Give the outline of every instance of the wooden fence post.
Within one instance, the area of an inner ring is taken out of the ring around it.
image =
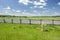
[[[54,20],[53,18],[52,23],[54,26]]]
[[[44,21],[43,23],[41,18],[40,23],[41,21],[41,31],[44,31]]]
[[[40,24],[42,24],[42,19],[40,19]]]
[[[45,26],[46,26],[42,19],[40,20],[41,24],[41,31],[45,32],[43,31],[45,31]]]
[[[20,24],[23,22],[21,21],[23,20],[19,19],[20,20]]]
[[[31,24],[31,19],[29,19],[29,24]]]
[[[11,19],[12,25],[13,23],[13,19]]]
[[[54,20],[53,18],[52,22],[53,28],[54,26]]]
[[[3,19],[3,22],[6,23],[5,19]]]

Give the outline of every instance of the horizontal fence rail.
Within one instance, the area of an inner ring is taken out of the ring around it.
[[[27,19],[2,19],[1,21],[0,19],[0,23],[13,23],[11,24],[15,23],[24,24],[42,24],[40,23],[47,24],[60,24],[60,20],[43,20],[39,19],[41,20],[37,20]]]

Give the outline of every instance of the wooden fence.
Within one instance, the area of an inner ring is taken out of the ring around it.
[[[60,20],[43,20],[39,19],[41,20],[37,20],[25,19],[2,19],[1,21],[0,19],[0,23],[13,23],[11,24],[15,23],[24,24],[42,24],[40,23],[47,24],[60,24]]]

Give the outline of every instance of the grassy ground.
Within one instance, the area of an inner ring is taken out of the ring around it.
[[[45,27],[45,31],[43,33],[41,30],[41,25],[37,25],[31,24],[32,25],[26,24],[14,24],[4,23],[0,23],[0,40],[60,40],[60,25],[46,25]]]
[[[45,17],[41,16],[43,17],[0,17],[0,20],[5,18],[16,19],[35,19],[33,20],[37,19],[38,21],[38,19],[47,20],[54,20],[52,19],[56,20],[60,20],[60,17]]]

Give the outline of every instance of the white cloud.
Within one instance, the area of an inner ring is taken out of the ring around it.
[[[23,16],[31,16],[33,15],[27,12],[23,12],[22,15]]]
[[[16,10],[17,13],[22,12],[20,10]]]
[[[35,8],[37,8],[36,4],[34,7]]]
[[[41,13],[46,13],[44,14],[51,12],[48,10],[46,10]]]
[[[8,5],[7,9],[11,9]]]
[[[28,0],[20,0],[17,2],[22,3],[25,5],[28,5]]]
[[[36,7],[42,8],[46,6],[47,5],[46,0],[40,0],[39,2],[35,1],[34,0],[33,5],[38,6]]]
[[[35,5],[41,5],[42,3],[35,1],[32,3]]]
[[[60,15],[56,12],[54,12],[54,14],[55,16]]]
[[[33,9],[33,7],[29,7],[32,9]]]
[[[6,10],[5,13],[8,13]]]
[[[58,5],[60,5],[60,2],[58,2]]]
[[[37,13],[37,11],[35,10],[32,12]]]
[[[32,2],[33,1],[25,0],[20,0],[17,2],[22,3],[25,5],[28,5],[28,3],[32,3],[34,5],[38,6],[43,5],[41,6],[46,6],[47,3],[45,2],[48,0],[40,0],[38,3],[37,0]]]
[[[40,0],[40,2],[45,2],[45,0]]]
[[[5,11],[4,14],[7,15],[14,15],[12,14],[7,11]]]
[[[41,5],[45,6],[47,5],[47,4],[46,2]]]
[[[41,5],[45,6],[47,4],[45,0],[40,0],[39,2],[35,1],[32,3],[35,5]]]
[[[14,9],[12,9],[12,11],[17,11]]]
[[[5,8],[2,9],[7,9],[8,10],[12,8],[9,6],[8,6]]]
[[[40,6],[39,8],[44,8],[44,6]]]

